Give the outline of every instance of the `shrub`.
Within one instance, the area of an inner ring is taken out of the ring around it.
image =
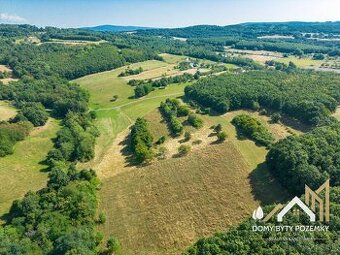
[[[194,114],[190,114],[188,118],[188,122],[194,127],[196,128],[200,128],[203,127],[203,120],[196,115]]]
[[[217,132],[217,133],[222,131],[222,125],[221,124],[217,124],[217,125],[213,127],[214,131]]]
[[[114,95],[110,101],[113,102],[117,101],[119,96],[118,95]]]
[[[199,139],[192,142],[193,145],[198,145],[202,143],[202,140]]]
[[[191,147],[187,145],[181,145],[178,149],[178,153],[180,156],[184,156],[188,154],[191,150]]]
[[[278,123],[281,119],[282,118],[280,113],[273,113],[271,116],[271,122],[274,123]]]
[[[165,136],[161,136],[156,143],[158,145],[163,144],[165,142],[166,138]]]
[[[98,223],[100,224],[104,224],[106,221],[106,216],[104,212],[101,212],[98,217]]]
[[[187,131],[187,133],[186,131],[184,135],[185,141],[189,141],[191,138],[192,137],[190,132]]]
[[[188,116],[190,112],[189,108],[187,106],[181,105],[177,108],[177,116],[179,117]]]
[[[141,84],[136,86],[134,91],[135,93],[135,98],[139,98],[144,96],[148,94],[152,91],[154,90],[154,89],[151,84],[147,83],[148,84]]]
[[[223,131],[219,132],[217,134],[217,140],[218,142],[222,142],[226,140],[227,136],[227,134]]]
[[[171,130],[172,135],[176,136],[180,135],[183,131],[183,126],[181,122],[177,119],[178,109],[179,107],[180,109],[180,102],[176,99],[168,99],[164,102],[161,102],[160,106],[160,110],[164,118],[167,122],[170,130]]]

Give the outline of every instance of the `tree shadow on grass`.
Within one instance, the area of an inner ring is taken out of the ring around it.
[[[150,162],[148,161],[141,163],[138,161],[136,159],[133,154],[130,144],[131,137],[129,136],[131,135],[127,135],[122,142],[121,142],[118,144],[124,147],[120,150],[121,153],[124,157],[125,161],[125,165],[126,167],[130,167],[134,166],[138,168],[144,167],[150,165]]]
[[[250,173],[249,178],[252,189],[252,194],[256,200],[260,201],[261,205],[266,205],[281,202],[285,202],[291,197],[287,190],[281,186],[279,182],[275,179],[269,171],[265,163],[261,163]]]

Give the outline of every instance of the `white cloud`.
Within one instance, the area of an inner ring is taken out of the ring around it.
[[[4,13],[0,13],[0,21],[12,23],[21,23],[26,22],[26,19],[15,14]]]

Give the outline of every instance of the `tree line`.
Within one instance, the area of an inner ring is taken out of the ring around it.
[[[331,121],[330,113],[334,112],[340,101],[340,81],[339,74],[307,72],[298,72],[290,73],[274,71],[256,71],[246,73],[242,75],[234,74],[229,74],[201,79],[196,83],[185,88],[185,94],[188,99],[196,102],[205,107],[209,107],[215,111],[221,113],[244,108],[258,110],[259,107],[270,109],[279,112],[285,113],[308,124],[317,125]]]

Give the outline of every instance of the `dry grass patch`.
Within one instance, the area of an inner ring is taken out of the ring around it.
[[[125,254],[178,254],[201,237],[210,235],[217,231],[221,231],[238,223],[251,215],[252,210],[258,206],[260,202],[256,192],[258,187],[264,192],[262,184],[267,183],[265,187],[271,196],[267,202],[277,200],[279,195],[285,196],[271,180],[259,180],[250,175],[251,170],[248,164],[244,161],[243,157],[231,141],[221,144],[206,146],[182,158],[170,158],[166,160],[156,162],[143,168],[126,168],[111,178],[103,179],[103,187],[100,192],[102,200],[99,207],[107,214],[107,221],[102,228],[106,235],[112,234],[120,240]],[[266,178],[266,169],[261,169],[265,173],[264,178]],[[111,171],[118,171],[113,167]]]
[[[11,72],[12,70],[8,67],[5,65],[0,65],[0,72]]]

